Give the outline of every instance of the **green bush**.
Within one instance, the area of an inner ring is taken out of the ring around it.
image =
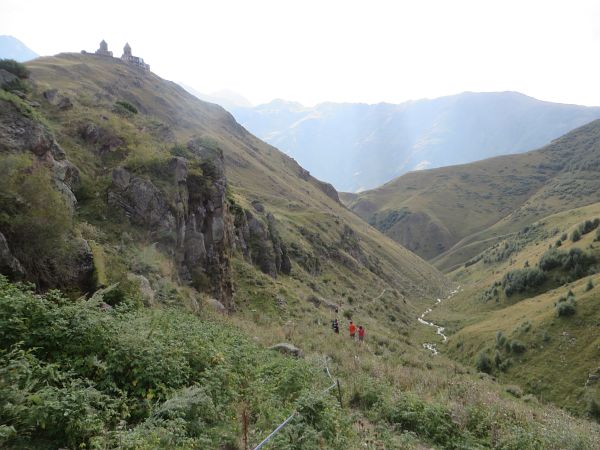
[[[581,238],[581,232],[578,230],[580,229],[577,229],[573,231],[571,235],[571,240],[572,242],[576,242],[580,240]]]
[[[589,291],[593,289],[594,287],[594,285],[592,279],[590,278],[587,283],[585,289],[585,291]]]
[[[523,353],[527,350],[525,344],[520,341],[516,340],[512,340],[514,341],[511,341],[510,348],[512,352],[518,354]]]
[[[124,101],[116,101],[114,106],[120,109],[123,109],[133,114],[138,114],[138,110],[135,106],[128,102]]]
[[[10,59],[0,59],[0,69],[3,69],[11,73],[21,79],[25,79],[29,77],[30,72],[25,65],[14,60]]]
[[[481,372],[487,373],[491,373],[492,369],[492,363],[488,355],[484,352],[480,352],[478,355],[476,362],[476,368]]]
[[[319,392],[327,379],[320,369],[257,346],[234,329],[223,324],[204,321],[191,314],[175,310],[138,310],[125,303],[107,311],[99,307],[101,299],[70,301],[54,290],[43,296],[33,294],[29,287],[11,284],[0,276],[0,350],[0,424],[11,424],[0,430],[4,448],[101,448],[216,448],[225,443],[233,444],[239,440],[237,410],[240,401],[245,400],[251,413],[251,427],[259,434],[268,434],[280,421],[282,412],[298,408],[301,413],[294,426],[296,435],[313,436],[328,448],[347,448],[340,436],[348,435],[349,427],[332,397],[315,397],[311,392]]]
[[[571,316],[575,314],[576,310],[575,302],[573,297],[569,297],[564,301],[559,301],[556,306],[556,312],[558,317],[566,317]]]
[[[568,252],[552,248],[545,252],[540,259],[539,266],[542,271],[547,272],[557,269],[566,272],[570,279],[577,279],[588,274],[592,269],[597,260],[594,256],[578,248],[571,248]]]
[[[600,219],[596,218],[592,220],[587,220],[579,225],[577,229],[579,231],[580,235],[585,235],[598,228],[600,224]]]
[[[424,437],[436,444],[444,446],[444,448],[457,448],[456,442],[460,440],[460,433],[453,420],[450,410],[439,404],[426,402],[422,399],[412,394],[407,393],[401,395],[390,404],[386,405],[382,413],[384,419],[397,427],[401,430],[412,432]]]
[[[537,268],[526,268],[524,269],[516,269],[505,274],[502,281],[502,286],[507,297],[509,297],[516,293],[519,293],[534,289],[542,285],[546,280],[546,276],[543,271]]]

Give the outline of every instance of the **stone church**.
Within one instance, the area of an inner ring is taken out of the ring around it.
[[[121,56],[121,60],[127,63],[135,66],[145,71],[150,71],[150,66],[144,62],[143,58],[136,56],[132,55],[132,51],[130,45],[126,43],[123,50],[123,55]],[[113,52],[108,50],[108,46],[105,40],[102,40],[100,43],[99,49],[95,51],[96,55],[108,57],[113,57]]]

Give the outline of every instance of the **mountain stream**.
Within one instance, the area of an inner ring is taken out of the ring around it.
[[[432,312],[433,308],[434,307],[439,304],[444,300],[437,298],[434,306],[428,309],[421,314],[417,319],[421,324],[432,327],[436,328],[436,334],[442,337],[442,341],[445,342],[447,341],[447,337],[444,333],[444,327],[438,325],[432,322],[425,321],[425,317]],[[435,343],[422,343],[423,347],[431,351],[436,356],[439,352]],[[449,294],[446,300],[450,299],[459,292],[461,286],[459,286]]]

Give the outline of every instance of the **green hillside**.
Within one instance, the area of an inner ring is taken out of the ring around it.
[[[63,54],[33,61],[17,77],[0,90],[0,358],[0,423],[0,445],[7,448],[250,449],[295,411],[292,421],[265,449],[352,448],[534,449],[597,448],[600,444],[600,426],[531,397],[518,399],[507,393],[505,387],[463,365],[422,348],[431,337],[415,318],[455,286],[433,267],[341,206],[335,189],[311,176],[292,159],[248,133],[222,108],[198,100],[175,84],[114,59],[84,54]],[[346,330],[350,318],[367,329],[366,342],[349,340]],[[342,335],[336,336],[330,327],[337,307]],[[324,392],[334,378],[341,387]]]
[[[597,226],[600,215],[600,202],[595,204],[546,217],[520,233],[508,237],[479,255],[468,264],[452,273],[452,277],[462,283],[465,289],[454,298],[435,309],[431,316],[432,320],[445,326],[452,334],[447,345],[447,353],[464,362],[474,365],[484,354],[492,362],[488,370],[503,383],[516,383],[524,391],[561,405],[574,412],[596,414],[594,407],[600,399],[600,391],[595,379],[598,357],[599,290],[600,233]],[[542,274],[542,279],[524,282],[526,272]]]
[[[600,121],[595,121],[571,132],[539,150],[517,155],[498,157],[469,164],[407,174],[377,189],[359,194],[348,202],[352,210],[389,236],[446,271],[457,267],[499,240],[506,234],[514,233],[531,223],[553,213],[600,201],[597,171],[600,152]]]

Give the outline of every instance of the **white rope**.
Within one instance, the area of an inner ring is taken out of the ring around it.
[[[253,449],[258,450],[270,440],[274,436],[298,414],[298,410],[294,410],[292,414],[283,422],[270,434],[260,443]],[[325,394],[337,386],[337,382],[333,378],[330,372],[327,362],[327,356],[324,360],[326,372],[333,384],[322,391],[321,395]]]

